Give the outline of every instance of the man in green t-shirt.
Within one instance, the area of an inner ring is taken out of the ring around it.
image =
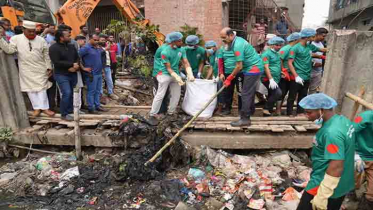
[[[159,85],[159,83],[157,79],[157,75],[161,72],[162,64],[163,66],[161,55],[162,51],[167,47],[170,42],[168,36],[166,36],[165,43],[157,49],[155,54],[154,57],[154,62],[152,76],[154,85],[153,88],[153,96],[155,96],[157,92]],[[167,91],[162,102],[161,108],[157,114],[163,114],[167,112],[167,108],[169,101],[169,90],[167,90]]]
[[[219,61],[219,57],[220,49],[217,48],[217,45],[215,41],[211,40],[205,43],[206,52],[210,66],[207,76],[207,79],[212,79],[217,82],[217,89],[220,90],[223,85],[222,81],[219,80],[219,64],[218,66]],[[222,111],[223,103],[222,93],[217,97],[218,103],[217,109],[215,113],[215,114],[220,115]]]
[[[193,82],[194,79],[190,65],[186,57],[185,49],[181,47],[183,43],[182,41],[183,35],[179,32],[173,32],[168,35],[170,44],[164,48],[161,53],[162,65],[160,70],[156,77],[159,83],[158,90],[153,100],[152,107],[150,113],[149,123],[152,125],[157,125],[158,123],[156,116],[160,109],[163,100],[168,88],[169,88],[171,97],[168,112],[168,116],[174,116],[180,98],[181,88],[184,84],[182,78],[180,77],[179,66],[180,61],[182,61],[186,69],[188,76],[188,81]]]
[[[262,80],[263,84],[268,90],[268,96],[267,101],[264,107],[263,114],[265,116],[272,116],[273,108],[276,102],[280,100],[282,96],[281,90],[278,84],[280,83],[281,75],[281,61],[280,56],[278,52],[285,42],[281,37],[273,37],[268,42],[269,49],[263,52],[261,56],[264,64],[265,72],[262,76]]]
[[[295,76],[295,81],[291,82],[287,104],[287,115],[292,117],[293,113],[293,108],[296,97],[298,96],[298,104],[305,97],[308,95],[308,90],[310,83],[311,74],[312,66],[312,57],[322,57],[313,53],[320,51],[326,52],[326,49],[321,49],[315,46],[310,43],[314,38],[317,32],[313,29],[307,28],[301,31],[301,39],[298,44],[295,45],[291,48],[288,63],[291,74]],[[304,114],[304,110],[298,105],[297,107],[297,115],[301,115]]]
[[[315,209],[330,210],[339,210],[346,195],[355,188],[354,175],[355,136],[354,130],[354,126],[350,120],[343,116],[335,114],[333,108],[337,106],[337,102],[332,98],[322,93],[307,96],[298,103],[304,109],[309,120],[314,122],[322,127],[318,131],[313,141],[313,146],[311,155],[312,165],[312,171],[310,180],[307,185],[302,196],[297,210],[311,210]]]
[[[233,72],[226,78],[222,75],[221,79],[224,80],[224,86],[229,87],[236,76],[241,72],[242,72],[244,76],[241,96],[242,100],[242,106],[240,110],[240,120],[231,122],[231,126],[235,127],[246,126],[250,126],[251,124],[250,116],[255,113],[255,99],[256,87],[261,75],[264,71],[264,65],[260,57],[252,46],[244,39],[240,37],[236,36],[233,30],[227,27],[221,31],[220,36],[227,50],[233,52],[236,60]]]
[[[373,208],[373,110],[372,110],[361,113],[354,120],[354,124],[356,135],[356,151],[362,160],[361,164],[357,164],[357,168],[358,172],[366,171],[365,172],[367,184],[367,190],[365,194],[361,200],[358,209],[361,210],[369,210]]]
[[[284,100],[290,89],[291,80],[292,81],[296,80],[295,79],[295,78],[291,73],[288,65],[288,61],[290,53],[291,48],[298,43],[301,38],[301,34],[297,32],[295,32],[287,37],[288,44],[280,49],[280,52],[279,50],[282,66],[282,77],[279,85],[281,89],[282,93],[282,95],[280,107],[282,107]],[[276,113],[280,114],[282,113],[278,112]]]
[[[200,40],[199,40],[198,36],[194,35],[189,35],[186,39],[185,41],[187,46],[184,47],[186,52],[186,55],[191,67],[193,72],[193,76],[198,79],[200,79],[204,67],[205,57],[205,49],[202,47],[198,45]]]

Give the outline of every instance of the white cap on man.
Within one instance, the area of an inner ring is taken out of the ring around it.
[[[27,29],[36,29],[36,23],[31,21],[23,21],[23,27]]]

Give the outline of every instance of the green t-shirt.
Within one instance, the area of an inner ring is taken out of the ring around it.
[[[222,46],[218,55],[218,58],[223,58],[224,64],[224,73],[227,74],[231,74],[235,68],[236,66],[236,59],[234,55],[233,51],[225,50]]]
[[[218,70],[219,72],[218,66],[218,62],[220,51],[220,49],[219,49],[212,55],[210,55],[209,59],[209,63],[213,69],[213,73],[214,77],[217,77],[219,73]]]
[[[312,161],[312,169],[311,178],[305,190],[312,195],[316,195],[321,182],[323,180],[328,167],[331,160],[344,160],[344,167],[340,181],[331,198],[338,198],[345,195],[353,189],[355,185],[354,176],[354,165],[355,143],[355,137],[354,128],[352,122],[345,117],[339,115],[335,115],[325,123],[318,131],[314,140],[311,157]]]
[[[288,44],[288,45],[285,46],[281,48],[279,52],[281,60],[283,61],[283,65],[285,69],[286,68],[289,73],[291,73],[288,65],[288,61],[290,53],[290,51],[292,47],[292,46]]]
[[[205,49],[199,46],[198,45],[197,49],[189,49],[188,47],[184,47],[184,50],[185,48],[187,58],[194,73],[197,73],[198,71],[199,65],[203,60],[204,62],[205,56]]]
[[[263,73],[264,71],[264,65],[259,55],[253,47],[244,39],[240,37],[236,37],[231,46],[231,50],[233,51],[236,58],[236,62],[238,62],[242,61],[243,63],[243,67],[242,72],[247,75],[258,75]]]
[[[163,64],[167,63],[170,63],[172,70],[176,72],[179,76],[180,75],[179,68],[179,64],[182,59],[186,58],[186,53],[184,48],[177,48],[175,49],[170,46],[167,46],[161,53],[162,62]],[[168,75],[170,75],[165,65],[162,65],[162,67],[161,69],[163,74]]]
[[[373,111],[371,110],[372,111],[367,111],[362,113],[355,118],[354,123],[355,130],[356,136],[356,150],[357,152],[364,161],[373,161]]]
[[[152,73],[153,78],[154,77],[161,71],[163,65],[161,55],[162,51],[169,45],[167,44],[163,44],[162,46],[158,48],[154,56],[153,75]]]
[[[264,52],[263,52],[261,56],[264,64],[269,64],[270,73],[275,81],[278,85],[281,79],[281,61],[280,56],[278,52],[274,52],[272,49],[268,49]],[[266,74],[264,73],[262,76],[262,80],[263,82],[269,80]]]
[[[291,48],[290,53],[289,59],[294,59],[294,60],[293,64],[298,75],[305,81],[310,80],[312,67],[312,53],[320,51],[319,50],[319,48],[314,45],[310,44],[308,44],[304,46],[300,43],[298,43]]]

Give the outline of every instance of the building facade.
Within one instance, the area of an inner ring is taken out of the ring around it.
[[[361,31],[373,31],[373,0],[331,0],[331,4],[329,14],[328,22],[333,29],[355,29]]]

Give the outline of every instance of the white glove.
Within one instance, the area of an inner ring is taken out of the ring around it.
[[[269,83],[270,81],[269,87],[270,89],[274,90],[278,88],[278,84],[273,80],[275,79],[270,79]]]
[[[181,87],[182,86],[185,84],[182,80],[182,78],[178,75],[176,74],[178,73],[173,72],[171,75],[178,83]]]
[[[197,79],[201,79],[201,74],[202,73],[198,72],[197,77]]]
[[[187,79],[187,77],[184,73],[180,72],[180,75],[183,80]]]
[[[195,81],[195,79],[193,75],[193,73],[191,67],[187,67],[186,70],[188,81],[193,82]]]
[[[218,83],[219,81],[219,77],[215,77],[214,79],[213,77],[213,81],[214,83]]]
[[[364,172],[365,168],[365,163],[358,154],[355,154],[355,170],[359,173],[360,173]]]
[[[301,77],[297,76],[295,79],[296,83],[297,83],[303,86],[304,85],[304,81]]]

